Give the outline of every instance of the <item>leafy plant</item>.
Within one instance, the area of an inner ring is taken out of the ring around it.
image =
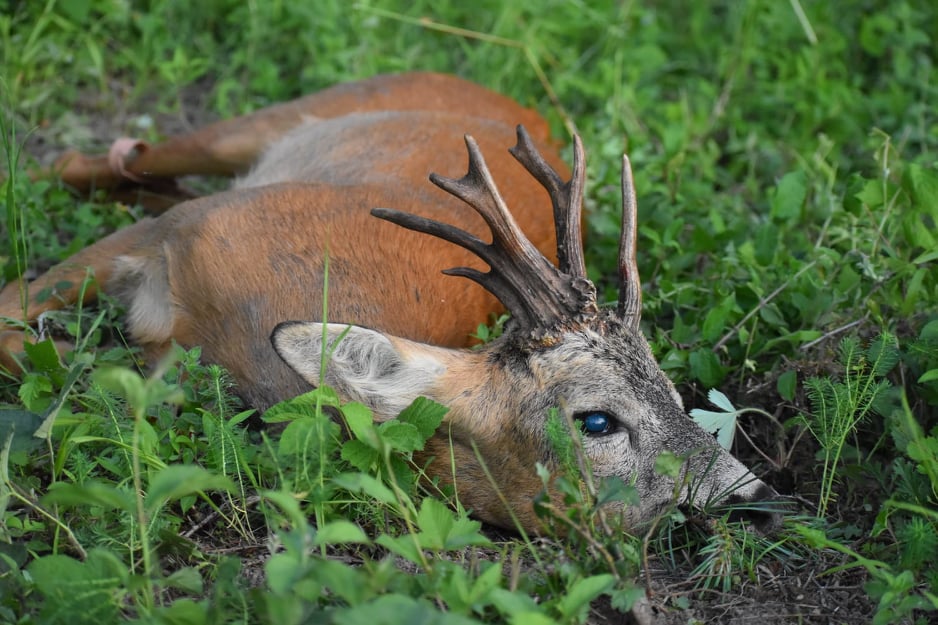
[[[919,592],[912,572],[908,570],[897,570],[883,562],[865,557],[837,541],[829,539],[822,530],[805,525],[795,529],[807,542],[817,548],[827,548],[847,555],[854,563],[844,566],[863,566],[873,579],[867,584],[867,591],[878,600],[876,612],[872,622],[876,625],[887,625],[912,615],[917,611],[938,611],[938,594],[926,590]]]
[[[899,354],[894,336],[885,332],[871,342],[867,349],[861,349],[860,342],[856,337],[846,337],[841,341],[839,361],[844,371],[842,380],[836,381],[828,377],[816,377],[806,380],[805,385],[813,410],[810,417],[802,416],[801,420],[818,441],[823,452],[823,470],[819,499],[818,516],[825,516],[831,497],[837,467],[847,439],[855,430],[856,426],[877,409],[877,403],[890,388],[890,384],[884,377],[899,362]]]
[[[723,411],[717,412],[695,408],[690,411],[690,415],[698,425],[708,432],[715,434],[719,443],[723,448],[728,450],[732,448],[733,443],[737,429],[737,420],[739,416],[748,413],[759,414],[773,422],[776,422],[775,418],[767,412],[758,408],[745,408],[739,409],[735,408],[730,400],[721,392],[712,388],[708,393],[708,400]]]

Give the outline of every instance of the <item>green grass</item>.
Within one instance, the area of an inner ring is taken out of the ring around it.
[[[460,74],[542,111],[564,143],[575,125],[588,151],[588,266],[602,293],[615,297],[619,156],[629,151],[640,203],[639,265],[645,289],[643,329],[691,408],[706,407],[707,390],[718,387],[737,406],[758,407],[738,419],[750,439],[736,436],[738,455],[781,468],[815,519],[772,549],[720,521],[703,534],[672,510],[657,535],[620,540],[606,532],[574,476],[565,495],[575,511],[554,525],[578,528],[559,551],[519,539],[485,546],[510,563],[505,578],[469,547],[485,538],[465,515],[419,500],[405,443],[371,437],[373,455],[350,465],[328,422],[307,407],[283,409],[294,418],[282,437],[244,430],[224,374],[190,353],[168,366],[165,381],[132,376],[133,356],[121,347],[118,312],[110,306],[57,313],[48,322],[79,339],[80,355],[63,365],[41,348],[29,354],[23,379],[3,378],[1,396],[21,429],[49,424],[44,438],[20,438],[0,456],[0,621],[53,622],[83,614],[90,620],[299,622],[322,617],[346,624],[398,613],[403,624],[424,615],[449,621],[581,622],[590,600],[605,593],[616,610],[634,600],[637,571],[649,553],[677,565],[688,552],[699,587],[724,589],[742,579],[756,579],[764,558],[790,564],[838,554],[840,567],[863,566],[879,622],[922,617],[938,602],[938,517],[938,238],[937,9],[928,2],[528,2],[176,2],[172,0],[20,3],[0,0],[1,105],[9,167],[21,141],[35,154],[39,135],[61,149],[107,143],[87,121],[131,110],[161,119],[185,117],[197,92],[212,116],[230,116],[373,73],[428,69]],[[3,188],[6,235],[1,253],[5,280],[46,267],[134,218],[133,207],[80,202],[49,182],[30,182],[19,170]],[[224,545],[270,540],[281,549],[266,565],[260,591],[244,583],[249,552],[217,553],[205,535]],[[893,336],[897,363],[889,372],[875,370],[877,336]],[[853,405],[867,397],[853,383],[880,384],[874,404]],[[387,552],[422,570],[419,576],[402,575]],[[359,568],[323,557],[339,547]],[[183,535],[203,518],[212,531]],[[192,488],[175,491],[165,485],[182,477]],[[158,138],[159,126],[131,128]],[[854,356],[838,360],[844,339]],[[831,413],[823,398],[843,399]]]

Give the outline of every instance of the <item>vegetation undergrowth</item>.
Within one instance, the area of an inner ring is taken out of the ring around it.
[[[810,572],[821,584],[850,574],[865,590],[840,606],[878,623],[925,622],[938,611],[938,244],[938,121],[934,104],[938,8],[916,0],[859,3],[745,2],[482,2],[175,3],[167,0],[0,2],[4,233],[0,255],[7,289],[140,216],[136,206],[77,199],[54,181],[29,179],[26,170],[69,147],[98,151],[123,132],[151,139],[376,73],[418,69],[456,72],[544,112],[562,143],[574,125],[588,151],[588,271],[606,298],[614,299],[621,152],[628,151],[634,167],[640,215],[639,264],[644,286],[644,329],[659,360],[697,416],[800,508],[775,537],[759,537],[718,508],[703,516],[675,505],[646,533],[626,538],[600,504],[633,502],[631,484],[592,478],[563,420],[554,420],[555,446],[565,460],[542,477],[556,488],[538,504],[555,541],[497,536],[481,530],[446,489],[422,481],[412,457],[441,415],[437,406],[419,405],[397,420],[375,427],[361,407],[344,404],[326,389],[270,409],[265,429],[236,399],[225,373],[189,350],[145,377],[120,332],[120,312],[110,302],[54,312],[28,333],[65,339],[78,347],[62,361],[46,339],[27,349],[21,374],[0,377],[5,438],[0,441],[0,622],[113,621],[123,618],[152,622],[584,622],[597,597],[624,612],[651,586],[654,598],[682,623],[697,619],[715,593],[750,593],[763,584],[773,589],[753,602],[779,596],[786,580]],[[669,571],[688,579],[692,591],[669,591]],[[664,457],[660,472],[677,475],[681,459]],[[499,335],[498,323],[476,333],[482,341]]]

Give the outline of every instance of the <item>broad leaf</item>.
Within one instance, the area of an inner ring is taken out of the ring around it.
[[[413,425],[418,429],[424,440],[429,439],[440,425],[449,408],[424,397],[417,397],[398,417],[399,421]]]
[[[146,507],[149,512],[154,512],[167,501],[178,499],[184,496],[208,490],[217,490],[230,491],[234,489],[233,484],[229,478],[219,475],[199,466],[182,464],[168,466],[158,471],[150,481],[146,496]]]
[[[97,506],[107,509],[116,509],[131,512],[135,509],[135,498],[132,492],[120,487],[111,485],[95,480],[87,480],[82,483],[58,482],[51,485],[47,493],[42,499],[43,504],[67,507]]]

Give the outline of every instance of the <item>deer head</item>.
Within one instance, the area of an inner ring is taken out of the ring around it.
[[[311,384],[319,384],[324,333],[331,353],[323,379],[344,397],[370,405],[378,421],[394,417],[418,396],[427,396],[451,408],[446,419],[426,450],[430,473],[454,484],[459,498],[478,518],[508,528],[517,518],[527,531],[539,528],[532,501],[543,488],[534,471],[537,462],[551,466],[554,453],[544,431],[550,410],[563,410],[582,431],[584,451],[596,476],[619,476],[638,487],[641,505],[621,510],[630,526],[650,519],[673,499],[674,481],[654,472],[655,459],[666,450],[689,458],[684,468],[695,475],[695,488],[685,488],[682,496],[690,503],[767,501],[778,496],[688,417],[672,384],[657,364],[640,330],[641,288],[635,259],[636,205],[629,160],[623,157],[623,208],[619,258],[619,301],[615,307],[600,306],[585,269],[580,222],[585,176],[585,158],[580,138],[575,136],[573,178],[565,183],[540,155],[521,126],[512,155],[550,192],[558,244],[559,267],[552,264],[527,240],[506,208],[475,141],[468,135],[469,171],[459,180],[430,175],[431,182],[466,202],[484,218],[492,233],[491,244],[450,225],[390,209],[373,209],[374,215],[404,227],[444,239],[473,252],[491,268],[487,273],[461,266],[443,272],[472,279],[499,298],[513,317],[501,338],[476,350],[454,350],[424,345],[365,328],[290,321],[276,328],[271,339],[279,355]],[[754,520],[764,528],[777,522],[777,514],[754,514]]]

